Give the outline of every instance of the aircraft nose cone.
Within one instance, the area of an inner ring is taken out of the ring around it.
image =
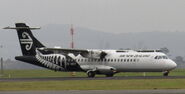
[[[171,70],[172,69],[174,69],[178,66],[177,65],[174,61],[170,60],[168,64],[168,68]]]
[[[177,65],[174,61],[173,63],[173,68],[176,68],[177,66]]]

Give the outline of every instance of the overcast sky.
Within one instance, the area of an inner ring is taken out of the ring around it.
[[[129,32],[134,32],[159,31],[185,31],[185,0],[0,0],[0,27],[3,27],[9,25],[13,26],[15,22],[25,22],[33,26],[43,26],[49,24],[73,24],[76,26],[85,27],[106,32],[114,32],[118,33]]]

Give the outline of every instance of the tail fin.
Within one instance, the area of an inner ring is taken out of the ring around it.
[[[25,56],[31,56],[36,55],[36,48],[46,47],[38,41],[33,35],[31,31],[31,29],[38,29],[36,28],[31,28],[24,23],[16,23],[15,26],[16,26],[15,28],[7,27],[4,29],[16,29],[17,31],[18,36],[20,45],[21,46],[22,54]]]

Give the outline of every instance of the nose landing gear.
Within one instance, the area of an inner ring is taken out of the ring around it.
[[[165,71],[164,73],[163,71],[163,76],[168,76],[169,72],[170,71]]]

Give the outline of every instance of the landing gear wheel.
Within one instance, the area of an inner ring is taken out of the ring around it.
[[[114,74],[106,74],[106,77],[113,77]]]
[[[168,76],[169,72],[170,71],[165,71],[163,74],[163,76]]]
[[[90,71],[88,72],[87,73],[88,77],[92,78],[95,77],[95,72],[94,71]]]

